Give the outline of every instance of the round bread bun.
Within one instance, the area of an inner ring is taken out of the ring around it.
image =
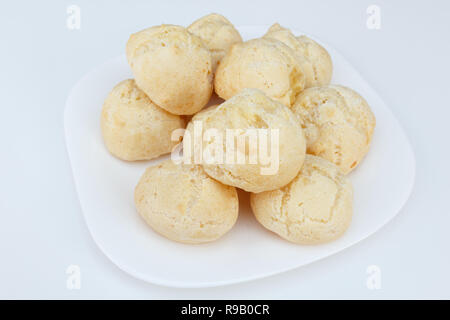
[[[187,31],[184,27],[172,25],[162,25],[149,28],[131,35],[127,43],[126,50],[127,58],[137,84],[157,105],[174,114],[183,115],[194,114],[205,106],[209,100],[213,90],[211,53],[200,38]]]
[[[297,177],[286,186],[280,189],[251,195],[250,200],[252,209],[256,218],[264,227],[289,241],[300,244],[317,244],[331,241],[342,235],[350,225],[353,211],[352,207],[353,195],[351,183],[333,163],[316,156],[306,155],[304,165]]]
[[[105,144],[110,153],[123,160],[131,161],[140,160],[149,160],[172,151],[172,149],[180,141],[172,141],[171,138],[172,131],[185,127],[184,120],[179,116],[171,114],[154,104],[136,85],[134,80],[130,79],[121,82],[114,87],[105,100],[101,114],[101,130]]]
[[[304,35],[297,37],[288,29],[284,28],[277,23],[270,27],[264,37],[278,40],[284,43],[294,50],[297,55],[304,72],[306,80],[305,88],[327,85],[331,80],[333,67],[331,58],[326,49],[313,40]]]
[[[201,18],[192,23],[188,28],[188,31],[201,38],[212,54],[212,67],[214,73],[217,67],[217,66],[233,44],[242,42],[242,37],[230,21],[220,14],[212,13]]]
[[[336,164],[346,174],[354,169],[368,152],[376,122],[375,117],[366,101],[356,92],[346,87],[333,85],[332,86],[308,88],[300,94],[292,108],[304,130],[307,142],[307,152],[324,158]]]
[[[258,89],[244,89],[238,94],[218,106],[213,106],[202,111],[194,116],[188,124],[183,141],[183,153],[190,149],[190,155],[186,158],[193,159],[191,163],[201,163],[208,175],[225,184],[237,187],[252,192],[261,192],[279,188],[287,184],[297,175],[304,161],[306,145],[302,130],[290,109],[277,101],[271,99]],[[196,128],[197,124],[201,124],[203,136],[202,153],[196,160],[195,140]],[[205,139],[207,132],[214,132],[220,133],[220,138]],[[212,155],[212,161],[204,158],[207,149]],[[226,139],[229,132],[233,134],[232,138]],[[228,144],[228,140],[234,147],[234,151]],[[252,143],[251,135],[255,137]]]
[[[268,96],[288,106],[294,102],[297,95],[304,89],[305,83],[305,75],[298,59],[294,51],[289,47],[280,41],[274,39],[264,38],[259,38],[236,44],[232,46],[228,53],[222,60],[216,72],[214,85],[216,93],[222,98],[226,100],[230,98],[245,88],[254,88],[262,90]]]
[[[210,178],[203,170],[201,166],[176,164],[169,159],[157,165],[148,168],[141,178],[135,190],[135,203],[137,210],[151,228],[168,239],[184,243],[196,244],[217,240],[231,229],[237,220],[239,203],[235,187],[226,186]]]

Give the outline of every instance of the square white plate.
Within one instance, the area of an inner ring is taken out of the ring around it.
[[[102,105],[105,98],[115,84],[132,76],[124,55],[111,60],[91,71],[74,86],[67,101],[64,118],[66,141],[75,183],[85,220],[94,240],[106,256],[121,269],[135,277],[156,284],[178,287],[205,287],[229,284],[265,277],[301,266],[331,255],[352,245],[372,234],[396,215],[407,200],[414,182],[415,168],[414,156],[406,136],[392,113],[380,97],[341,54],[321,42],[329,52],[334,62],[334,72],[332,83],[345,85],[356,90],[368,101],[377,119],[377,123],[370,152],[356,170],[350,174],[354,189],[354,216],[351,226],[342,237],[331,243],[314,246],[300,246],[287,242],[260,226],[254,218],[248,204],[248,194],[240,192],[240,215],[235,227],[218,242],[200,245],[184,245],[167,240],[151,230],[136,212],[133,200],[134,187],[146,167],[162,160],[132,163],[125,162],[112,157],[104,147],[99,124]],[[264,35],[269,26],[239,27],[244,40]]]

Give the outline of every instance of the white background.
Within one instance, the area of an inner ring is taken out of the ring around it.
[[[450,156],[448,140],[450,136],[450,43],[448,33],[450,29],[450,2],[446,1],[258,1],[88,1],[74,0],[70,1],[7,1],[0,4],[0,106],[1,110],[0,141],[0,298],[52,298],[245,299],[357,298],[368,299],[391,298],[450,298]],[[206,289],[176,289],[151,285],[132,278],[110,263],[93,242],[83,220],[74,187],[63,136],[63,110],[69,90],[81,76],[97,65],[124,52],[125,43],[131,33],[152,25],[167,23],[186,25],[211,11],[226,15],[236,25],[267,25],[277,21],[288,27],[302,30],[335,47],[353,64],[386,101],[405,130],[413,146],[417,163],[416,183],[409,201],[397,217],[376,234],[354,246],[329,258],[283,274],[242,284]],[[71,263],[81,267],[81,290],[66,289],[66,269]],[[81,30],[70,30],[66,27],[67,7],[73,3],[81,8]],[[377,4],[381,10],[381,30],[369,30],[366,26],[367,6]],[[381,290],[368,290],[366,268],[374,264],[381,268]]]

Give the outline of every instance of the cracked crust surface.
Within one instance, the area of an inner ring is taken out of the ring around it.
[[[290,182],[298,173],[303,163],[306,150],[306,142],[301,128],[291,110],[282,104],[267,97],[262,91],[255,89],[244,89],[238,94],[218,106],[208,108],[195,115],[186,128],[192,138],[194,134],[194,121],[201,121],[204,132],[209,129],[215,129],[222,135],[221,154],[226,155],[226,147],[225,138],[227,129],[240,129],[243,135],[249,129],[278,129],[279,135],[278,148],[273,150],[278,153],[278,170],[272,174],[261,174],[261,168],[268,168],[270,164],[262,162],[259,153],[263,149],[252,149],[253,154],[258,154],[257,163],[250,163],[250,139],[246,138],[245,146],[238,150],[237,137],[234,143],[238,151],[245,155],[246,161],[242,164],[225,162],[209,164],[202,163],[206,173],[222,183],[240,188],[250,192],[261,192],[279,188]],[[271,153],[272,148],[270,144],[271,136],[271,131],[266,139],[257,139],[256,148],[269,140],[266,155],[275,160],[275,154]],[[203,149],[215,149],[215,141],[203,141]],[[191,146],[192,153],[193,155],[193,146]]]
[[[305,76],[302,68],[293,50],[285,44],[278,40],[266,38],[259,38],[240,43],[234,44],[226,55],[222,60],[217,70],[215,77],[215,91],[222,98],[226,100],[230,98],[245,88],[254,88],[262,90],[268,96],[290,107],[297,96],[305,87]]]
[[[205,16],[195,21],[188,27],[188,31],[201,38],[211,52],[212,58],[212,67],[214,73],[217,67],[217,66],[233,44],[242,42],[242,38],[238,31],[228,19],[219,14],[214,13]]]
[[[209,177],[200,166],[192,165],[175,164],[171,160],[167,160],[146,170],[135,189],[135,204],[138,212],[155,231],[171,240],[186,243],[202,243],[217,240],[232,228],[238,218],[238,200],[236,188],[222,184]]]
[[[134,80],[129,79],[121,82],[114,87],[105,100],[103,105],[100,124],[104,141],[107,148],[113,155],[123,160],[131,161],[152,159],[164,154],[169,153],[178,142],[171,140],[172,131],[185,126],[184,120],[179,116],[171,114],[154,104],[136,85]]]
[[[327,85],[331,81],[333,67],[331,58],[327,50],[313,40],[303,35],[297,37],[288,29],[281,26],[277,23],[276,23],[270,27],[264,37],[279,40],[294,50],[305,74],[305,88]]]
[[[184,27],[172,25],[161,25],[152,27],[131,35],[126,45],[126,55],[137,84],[157,105],[174,114],[183,115],[194,114],[206,105],[210,98],[213,90],[212,60],[210,52],[201,39],[187,31]]]
[[[251,206],[256,218],[263,226],[287,240],[299,244],[317,244],[331,241],[342,235],[350,224],[353,211],[352,207],[353,195],[351,183],[334,164],[322,158],[310,155],[306,155],[303,167],[295,179],[286,186],[280,189],[251,195]]]
[[[317,87],[304,90],[298,97],[292,109],[304,131],[307,142],[307,152],[324,158],[336,164],[346,174],[353,170],[361,161],[369,149],[376,122],[375,117],[366,101],[356,92],[348,88],[341,86],[330,85],[325,87]]]

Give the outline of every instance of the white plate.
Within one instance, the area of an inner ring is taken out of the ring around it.
[[[240,192],[240,215],[235,227],[219,241],[202,245],[184,245],[167,240],[151,230],[136,212],[133,200],[134,187],[146,167],[161,160],[133,163],[124,162],[111,156],[104,147],[99,126],[101,107],[105,98],[113,86],[120,81],[132,76],[124,56],[117,57],[96,68],[81,79],[74,87],[67,101],[64,118],[66,142],[78,195],[87,225],[94,240],[106,256],[120,268],[135,277],[156,284],[178,287],[206,287],[230,284],[269,276],[301,266],[331,255],[346,248],[371,235],[395,216],[406,202],[413,186],[415,171],[415,162],[412,150],[403,130],[389,109],[380,97],[341,54],[331,47],[325,45],[332,57],[334,65],[334,74],[332,83],[345,85],[354,89],[367,99],[377,119],[371,150],[359,167],[350,176],[354,189],[354,218],[348,231],[338,240],[328,244],[313,246],[298,246],[285,241],[265,229],[256,222],[249,208],[247,194]],[[267,30],[268,26],[238,28],[245,39],[259,37]]]

